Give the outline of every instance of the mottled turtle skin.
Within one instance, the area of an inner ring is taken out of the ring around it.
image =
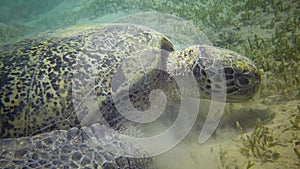
[[[126,167],[152,168],[151,159],[145,158],[138,159],[115,156],[105,151],[103,144],[95,149],[90,149],[85,146],[88,139],[80,127],[88,126],[91,131],[95,123],[103,125],[107,123],[117,130],[126,129],[127,121],[116,110],[112,98],[112,90],[122,94],[122,87],[112,85],[112,77],[117,71],[124,58],[131,58],[130,62],[121,68],[120,79],[132,78],[131,66],[139,62],[139,58],[133,55],[145,49],[149,50],[153,53],[147,60],[148,65],[164,67],[167,73],[156,70],[143,70],[135,77],[130,90],[130,99],[136,109],[145,111],[149,106],[148,96],[153,89],[160,88],[166,91],[173,90],[177,92],[167,92],[167,98],[175,98],[179,91],[174,83],[171,76],[182,76],[187,69],[194,74],[199,86],[201,98],[210,98],[211,92],[211,82],[207,74],[210,68],[215,66],[216,61],[222,65],[226,77],[227,91],[226,102],[237,102],[249,100],[256,92],[260,83],[260,76],[252,61],[233,51],[205,45],[196,45],[180,51],[175,51],[171,41],[166,37],[148,28],[132,25],[113,24],[104,26],[84,26],[62,30],[52,33],[45,33],[40,36],[9,45],[0,46],[1,57],[0,64],[1,71],[0,96],[0,128],[0,148],[0,167],[17,166],[27,166],[58,167],[68,166],[72,168],[77,166],[98,167]],[[93,120],[89,112],[98,112],[105,118]],[[124,143],[129,151],[136,151],[133,145]],[[93,87],[96,100],[89,96],[89,91]],[[94,101],[99,106],[93,111],[92,106],[88,104]],[[107,146],[115,147],[107,142]],[[84,123],[82,121],[91,121]]]

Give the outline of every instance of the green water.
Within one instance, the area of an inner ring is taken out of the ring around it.
[[[42,32],[48,31],[52,32],[59,29],[75,25],[81,25],[99,23],[108,23],[125,16],[135,15],[142,12],[157,12],[174,15],[190,22],[200,30],[214,46],[230,49],[240,53],[253,60],[258,68],[262,75],[262,84],[259,92],[252,100],[246,103],[227,105],[222,125],[217,131],[216,137],[211,139],[209,143],[199,145],[197,138],[200,129],[196,127],[191,135],[187,138],[176,148],[158,157],[156,165],[160,168],[201,168],[300,168],[300,67],[300,3],[295,0],[268,0],[249,1],[230,0],[226,1],[216,0],[169,0],[161,1],[157,0],[145,1],[123,0],[90,0],[86,1],[80,0],[0,0],[0,44],[12,43],[27,38],[31,38]],[[262,126],[256,122],[258,117],[262,120]],[[186,46],[183,41],[176,47]],[[257,138],[263,138],[266,142]]]

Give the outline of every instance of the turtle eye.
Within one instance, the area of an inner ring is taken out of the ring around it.
[[[238,75],[237,84],[240,86],[245,86],[249,84],[250,82],[248,78],[244,75]]]

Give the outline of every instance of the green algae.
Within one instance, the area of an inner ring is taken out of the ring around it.
[[[252,135],[246,135],[245,137],[241,137],[241,141],[243,145],[242,145],[240,149],[242,154],[246,155],[247,156],[252,156],[256,158],[258,158],[263,162],[273,161],[279,158],[280,154],[277,152],[271,149],[274,145],[279,145],[278,141],[275,139],[272,133],[268,127],[262,125],[259,119],[255,128],[251,134]]]
[[[255,163],[250,160],[248,160],[245,162],[241,164],[236,161],[235,158],[231,157],[229,151],[223,148],[221,147],[223,146],[219,146],[219,154],[220,166],[219,164],[218,169],[249,169],[255,167]]]

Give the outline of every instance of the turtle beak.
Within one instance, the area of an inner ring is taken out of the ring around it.
[[[254,84],[252,88],[255,88],[255,92],[254,90],[255,94],[258,90],[261,83],[261,74],[256,67],[255,69],[254,67],[253,73],[255,78],[254,79]]]
[[[253,75],[253,83],[251,87],[250,87],[248,92],[249,96],[249,99],[251,99],[257,92],[260,86],[261,82],[261,74],[257,68],[255,67],[254,66],[252,73],[253,71],[252,77]]]
[[[256,79],[258,82],[259,84],[261,81],[261,74],[256,67],[255,69],[254,67],[254,72],[253,70],[254,75],[256,78]]]

